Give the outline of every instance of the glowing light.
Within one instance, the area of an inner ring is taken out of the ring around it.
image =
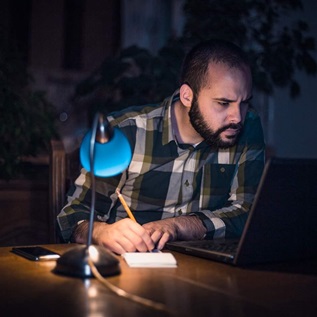
[[[93,262],[97,262],[99,259],[99,253],[97,249],[94,245],[90,245],[88,250],[89,254],[90,257]]]

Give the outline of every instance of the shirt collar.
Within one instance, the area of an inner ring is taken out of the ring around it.
[[[172,105],[175,101],[179,100],[179,89],[177,89],[172,95],[172,96],[168,98],[163,101],[163,106],[165,109],[163,124],[162,139],[163,145],[165,145],[172,141],[176,142],[175,141],[173,134],[172,121]]]

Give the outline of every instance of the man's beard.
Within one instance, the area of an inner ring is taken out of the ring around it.
[[[225,149],[234,146],[236,143],[238,138],[238,134],[226,138],[230,139],[226,141],[222,140],[220,134],[229,128],[234,129],[238,129],[240,134],[243,127],[241,123],[236,124],[232,123],[222,127],[215,131],[209,128],[200,111],[198,103],[196,96],[194,96],[191,107],[189,112],[190,122],[194,128],[206,142],[208,144],[214,148],[220,148]]]

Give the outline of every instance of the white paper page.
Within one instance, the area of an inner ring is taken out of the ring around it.
[[[128,252],[130,253],[126,253],[122,254],[122,256],[130,267],[168,267],[170,268],[177,267],[177,262],[175,258],[171,253],[159,252]]]

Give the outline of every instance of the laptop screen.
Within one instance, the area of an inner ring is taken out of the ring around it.
[[[233,264],[238,265],[292,260],[308,258],[317,256],[317,232],[316,228],[317,218],[317,178],[317,159],[303,159],[271,158],[266,164],[257,192],[235,255],[227,255],[212,251],[213,246],[208,246],[205,241],[179,241],[168,243],[166,248],[188,254]],[[211,240],[207,244],[220,244],[216,241]]]

